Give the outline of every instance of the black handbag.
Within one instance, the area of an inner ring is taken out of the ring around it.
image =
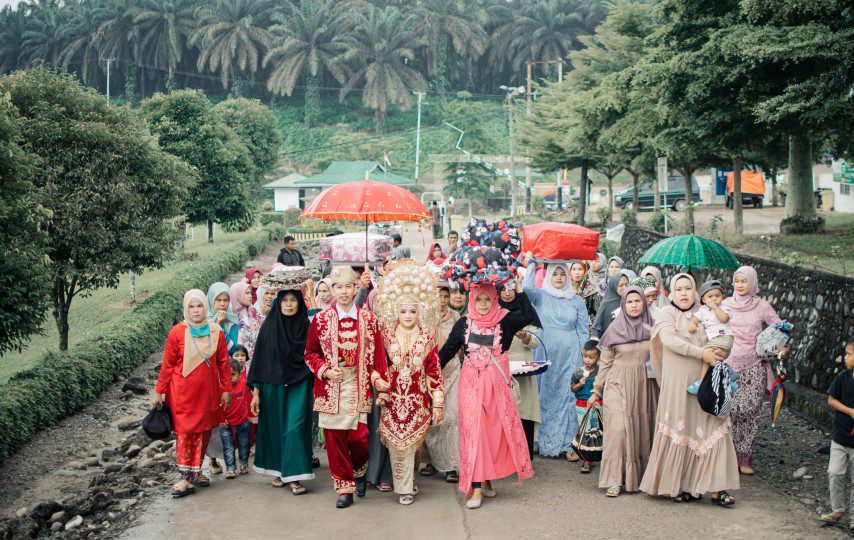
[[[732,368],[722,362],[718,362],[716,366],[708,368],[698,389],[697,398],[702,410],[708,414],[715,416],[720,416],[728,414],[731,410],[733,397],[731,383],[735,375]]]
[[[577,432],[572,442],[572,447],[582,460],[589,462],[601,462],[604,442],[604,426],[602,416],[598,408],[592,407],[587,410],[582,420]],[[595,414],[600,426],[591,428],[589,425],[592,418],[591,414]]]
[[[145,417],[141,423],[142,428],[148,437],[154,440],[160,440],[168,438],[172,432],[173,426],[171,411],[168,404],[163,403],[152,408]]]

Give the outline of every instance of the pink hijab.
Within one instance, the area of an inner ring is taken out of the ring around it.
[[[490,329],[497,325],[509,312],[500,306],[498,293],[494,284],[477,284],[471,286],[469,296],[471,303],[467,316],[469,320],[473,322],[481,329]],[[475,305],[477,297],[482,293],[486,294],[492,302],[492,306],[489,312],[483,315],[478,312]]]
[[[230,303],[232,312],[236,315],[238,315],[247,308],[243,305],[242,300],[247,290],[250,286],[248,283],[238,282],[231,285],[230,290]]]
[[[760,300],[757,296],[758,292],[758,276],[756,270],[750,266],[742,266],[735,271],[733,275],[733,283],[736,277],[742,277],[747,279],[749,288],[747,295],[740,295],[734,292],[733,296],[724,300],[724,304],[728,307],[737,312],[747,312],[752,310],[759,305]]]
[[[620,344],[641,342],[649,340],[653,323],[645,298],[644,292],[639,286],[631,286],[624,289],[621,299],[621,311],[601,337],[598,347],[602,349],[611,349]],[[626,310],[626,298],[631,293],[638,294],[642,300],[643,312],[637,317],[630,317]]]

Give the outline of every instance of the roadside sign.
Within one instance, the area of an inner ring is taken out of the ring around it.
[[[664,192],[668,192],[668,163],[666,157],[659,157],[657,160],[657,178],[659,185],[659,189]]]
[[[854,167],[850,166],[843,162],[839,173],[834,175],[834,180],[841,183],[846,184],[854,184]]]

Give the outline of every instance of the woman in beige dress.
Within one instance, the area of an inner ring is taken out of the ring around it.
[[[701,498],[704,493],[711,492],[712,502],[722,506],[732,505],[736,501],[727,491],[739,488],[738,466],[732,436],[732,428],[729,416],[713,416],[702,411],[696,396],[689,394],[685,389],[700,376],[703,362],[713,365],[722,359],[710,348],[702,348],[706,341],[705,332],[688,333],[689,318],[699,306],[694,279],[689,274],[679,273],[671,281],[671,305],[660,310],[651,334],[650,348],[651,364],[661,387],[656,420],[656,430],[647,467],[639,489],[651,495],[664,495],[672,497],[678,502],[689,502]]]
[[[601,351],[598,374],[588,406],[595,406],[605,395],[604,412],[604,446],[599,481],[599,488],[607,488],[606,495],[610,497],[619,496],[623,484],[627,492],[637,492],[650,454],[655,423],[657,392],[654,382],[647,377],[646,362],[649,356],[649,342],[653,323],[642,289],[632,285],[623,292],[620,313],[603,335],[598,347]]]

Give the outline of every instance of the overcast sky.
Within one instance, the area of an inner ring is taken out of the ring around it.
[[[21,1],[19,0],[0,0],[0,8],[7,5],[15,6],[16,5]]]

